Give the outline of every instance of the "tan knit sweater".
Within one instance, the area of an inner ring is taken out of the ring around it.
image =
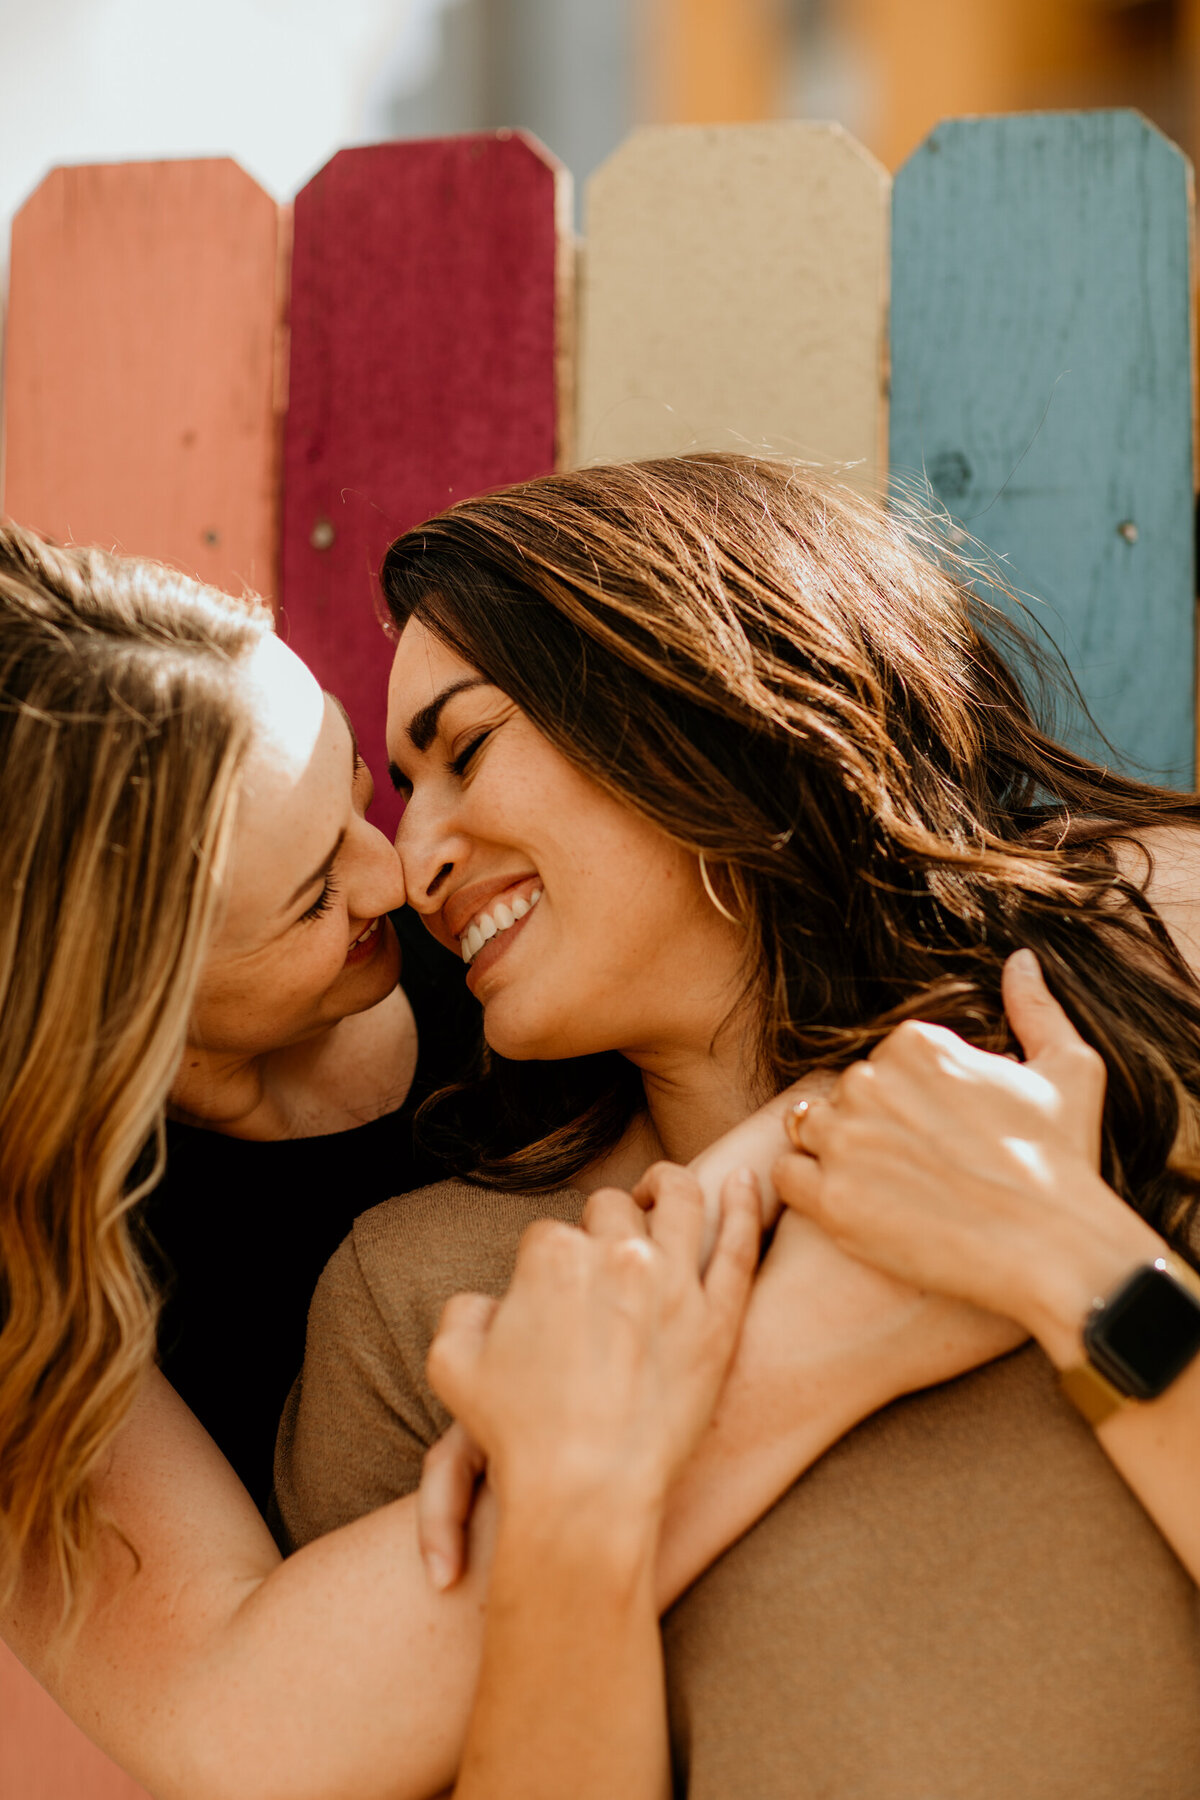
[[[891,1405],[840,1442],[678,1602],[664,1623],[672,1733],[681,1790],[696,1800],[1200,1800],[1200,1610],[1196,1588],[1078,1418],[1059,1396],[1051,1368],[1030,1347],[955,1382]],[[460,1289],[503,1292],[523,1227],[544,1213],[577,1222],[583,1202],[572,1190],[530,1200],[450,1182],[387,1202],[362,1216],[327,1268],[311,1309],[306,1363],[286,1410],[277,1453],[277,1501],[295,1546],[416,1487],[423,1453],[448,1422],[425,1379],[424,1358],[446,1297]]]

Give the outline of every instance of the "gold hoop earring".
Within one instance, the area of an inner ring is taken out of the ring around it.
[[[736,926],[741,926],[743,922],[734,915],[721,901],[715,891],[707,867],[705,852],[701,851],[699,855],[699,867],[702,884],[709,900],[715,909],[727,920]]]

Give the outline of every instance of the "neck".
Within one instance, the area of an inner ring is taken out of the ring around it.
[[[754,1111],[767,1096],[759,1093],[750,1073],[753,1068],[753,1045],[748,1028],[731,1026],[711,1045],[700,1049],[683,1046],[665,1047],[630,1057],[641,1069],[650,1124],[664,1158],[684,1165]]]
[[[287,1135],[287,1121],[272,1096],[268,1077],[269,1053],[246,1057],[213,1052],[190,1044],[169,1096],[169,1115],[186,1123],[235,1136],[257,1139],[271,1139]]]

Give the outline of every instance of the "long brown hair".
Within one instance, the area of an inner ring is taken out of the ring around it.
[[[1103,1158],[1107,1178],[1163,1232],[1184,1239],[1200,1166],[1200,993],[1138,885],[1120,874],[1112,843],[1157,824],[1200,820],[1194,798],[1130,780],[1067,749],[1043,731],[997,642],[1007,629],[912,523],[788,465],[742,456],[700,455],[560,474],[459,504],[393,543],[381,575],[395,625],[416,617],[506,692],[567,758],[689,850],[704,853],[723,902],[746,926],[746,985],[759,1001],[759,1078],[776,1088],[816,1066],[843,1067],[909,1015],[945,1022],[988,1047],[1010,1048],[999,992],[1003,959],[1021,944],[1036,950],[1051,985],[1109,1069]],[[556,1068],[489,1061],[482,1080],[435,1109],[443,1148],[480,1181],[552,1187],[613,1143],[643,1100],[635,1069],[614,1054]]]
[[[0,954],[0,1595],[16,1580],[24,1551],[34,1544],[49,1551],[69,1606],[96,1529],[92,1479],[153,1358],[156,1304],[131,1225],[131,1208],[161,1172],[164,1100],[179,1063],[231,832],[237,772],[250,727],[232,668],[270,626],[264,607],[232,600],[155,564],[53,547],[28,531],[0,526]]]

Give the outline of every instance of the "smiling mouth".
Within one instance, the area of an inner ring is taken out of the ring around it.
[[[379,940],[380,929],[384,921],[382,916],[378,916],[350,943],[346,962],[358,962],[373,954]]]
[[[536,881],[527,895],[519,887],[494,900],[472,920],[459,939],[460,949],[464,963],[471,964],[488,942],[513,928],[529,915],[542,898],[542,888]]]

